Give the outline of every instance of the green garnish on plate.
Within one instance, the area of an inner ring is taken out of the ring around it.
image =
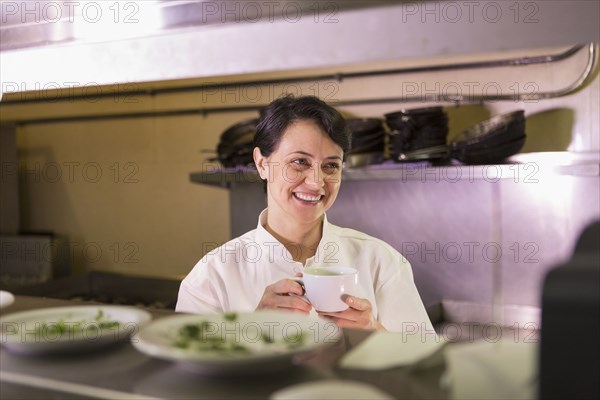
[[[72,316],[67,316],[58,320],[57,322],[45,322],[36,328],[36,334],[45,337],[57,337],[65,335],[73,336],[84,332],[89,333],[107,330],[114,330],[120,328],[120,322],[106,318],[103,310],[99,309],[95,317],[90,320],[81,320],[73,321]]]
[[[271,332],[262,332],[260,326],[254,323],[245,324],[238,322],[238,315],[234,313],[224,313],[222,323],[212,321],[202,320],[196,323],[189,323],[182,326],[178,329],[172,342],[173,346],[177,348],[201,352],[207,352],[236,355],[243,354],[251,354],[263,352],[283,352],[301,347],[305,342],[306,336],[303,331],[290,336],[283,336],[280,340],[273,337]]]

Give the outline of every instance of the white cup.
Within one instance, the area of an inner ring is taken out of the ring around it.
[[[303,284],[305,291],[305,296],[300,296],[311,304],[317,311],[330,312],[337,312],[346,310],[348,306],[342,299],[342,295],[357,295],[358,289],[358,277],[357,270],[350,267],[333,266],[329,267],[310,267],[303,269],[303,278],[291,278]]]

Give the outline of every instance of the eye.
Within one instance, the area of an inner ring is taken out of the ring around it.
[[[337,173],[340,169],[341,167],[339,163],[334,162],[330,162],[323,165],[322,170],[327,174],[332,174]]]
[[[290,162],[295,166],[295,167],[304,169],[310,167],[311,165],[308,160],[303,158],[298,158],[300,159],[295,159]]]

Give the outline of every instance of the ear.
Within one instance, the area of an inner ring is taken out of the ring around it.
[[[253,156],[254,162],[261,179],[266,180],[268,179],[268,169],[266,165],[266,163],[267,159],[261,153],[259,148],[255,147],[253,151]]]

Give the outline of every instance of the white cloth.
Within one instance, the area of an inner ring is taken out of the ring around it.
[[[372,370],[380,370],[403,366],[412,365],[426,358],[431,356],[445,346],[447,342],[443,337],[439,336],[434,332],[411,332],[407,331],[402,333],[382,332],[375,332],[357,346],[344,355],[339,364],[342,368]]]
[[[246,312],[255,310],[267,286],[282,279],[294,276],[305,267],[299,262],[295,261],[286,248],[264,228],[266,217],[266,210],[260,214],[257,228],[207,253],[184,279],[180,287],[176,311],[204,314],[234,311]],[[402,255],[385,242],[355,230],[339,227],[329,223],[325,216],[323,224],[323,234],[315,255],[307,260],[305,266],[350,266],[358,269],[358,279],[361,292],[356,296],[368,299],[373,307],[373,315],[389,331],[423,330],[434,331],[415,285],[410,264]]]

